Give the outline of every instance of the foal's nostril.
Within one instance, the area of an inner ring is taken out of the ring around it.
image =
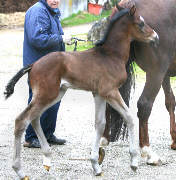
[[[159,38],[156,37],[150,41],[150,45],[156,48],[159,44]]]
[[[157,47],[159,44],[159,38],[158,34],[154,31],[154,32],[150,41],[150,44],[155,47]]]
[[[158,47],[159,43],[159,36],[157,34],[157,37],[155,39],[155,43]]]

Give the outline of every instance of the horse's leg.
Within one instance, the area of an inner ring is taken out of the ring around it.
[[[43,165],[46,170],[49,171],[49,170],[51,166],[51,153],[50,148],[47,141],[42,129],[40,125],[40,120],[41,119],[37,118],[31,122],[32,126],[34,129],[41,145],[41,148],[44,156],[43,157]],[[68,88],[62,85],[59,92],[59,96],[57,97],[57,101],[60,101],[65,94]]]
[[[32,125],[36,133],[41,145],[41,149],[42,149],[44,155],[43,160],[43,164],[45,168],[45,169],[49,171],[51,164],[51,154],[48,149],[49,145],[48,147],[48,143],[45,137],[42,129],[40,125],[40,122],[37,118],[35,122],[34,120],[32,123]],[[59,92],[59,96],[57,97],[57,101],[60,101],[65,94],[68,88],[62,85]]]
[[[175,97],[172,90],[170,83],[170,78],[169,76],[165,76],[164,80],[162,84],[163,89],[165,94],[165,103],[168,113],[169,111],[170,119],[170,133],[173,141],[171,147],[172,149],[176,150],[176,131],[175,116],[175,112],[174,114],[176,102],[175,101]]]
[[[110,120],[109,115],[110,117],[110,113],[111,112],[107,111],[107,106],[111,106],[108,104],[106,104],[106,123],[104,132],[102,137],[100,141],[100,146],[104,147],[108,145],[110,141]]]
[[[13,164],[12,166],[14,170],[20,178],[21,179],[28,179],[27,175],[26,177],[21,167],[20,157],[21,149],[21,138],[24,131],[27,126],[31,123],[36,132],[37,135],[41,144],[41,147],[44,154],[43,164],[44,164],[46,169],[49,170],[50,164],[50,157],[51,155],[50,148],[44,135],[42,130],[40,126],[39,119],[40,116],[44,110],[44,104],[42,108],[39,104],[35,103],[35,100],[32,100],[32,101],[24,111],[16,118],[15,123],[15,130],[14,134],[15,136],[14,147],[14,151]],[[65,93],[67,88],[61,88],[60,91],[59,95],[57,99],[58,101],[62,98]]]
[[[100,140],[103,134],[105,126],[105,115],[106,101],[104,99],[97,95],[94,95],[95,107],[95,137],[93,138],[93,142],[91,154],[91,160],[92,166],[94,170],[95,175],[100,175],[102,171],[98,161],[99,157],[99,150]]]
[[[105,129],[102,139],[101,137],[100,145],[103,146],[107,146],[111,140],[113,142],[117,140],[118,140],[119,135],[121,131],[122,127],[124,124],[123,120],[117,111],[115,111],[108,103],[106,106],[106,122]],[[128,61],[128,64],[126,65],[126,69],[128,76],[126,81],[119,89],[119,91],[122,97],[125,102],[125,103],[129,108],[130,94],[133,82],[132,67]],[[126,135],[127,130],[125,127],[124,132]],[[117,124],[117,120],[118,118],[118,122]],[[125,138],[125,136],[122,137]],[[111,129],[111,134],[110,132]]]
[[[115,109],[119,112],[124,119],[127,125],[129,131],[130,145],[130,146],[129,150],[131,158],[131,168],[134,170],[136,170],[138,166],[138,138],[137,127],[134,121],[135,121],[135,120],[132,116],[129,110],[129,109],[123,100],[118,90],[116,88],[109,93],[106,99],[109,104]],[[137,122],[137,116],[136,118],[136,122]]]
[[[43,153],[43,165],[46,170],[49,171],[49,170],[51,166],[51,150],[44,134],[40,124],[40,118],[35,118],[37,119],[34,119],[31,123],[32,126],[35,131],[41,145],[41,149]]]
[[[139,99],[137,104],[138,108],[138,112],[139,124],[139,136],[141,151],[141,156],[143,157],[147,157],[147,164],[153,165],[157,165],[161,164],[161,160],[160,159],[156,153],[152,151],[151,147],[150,149],[148,130],[148,119],[151,113],[152,107],[157,94],[158,94],[159,91],[161,86],[163,75],[153,72],[155,73],[153,74],[146,73],[146,81],[144,89]]]
[[[14,151],[13,162],[12,167],[17,174],[20,178],[21,179],[28,179],[27,175],[26,177],[22,169],[20,160],[21,148],[21,138],[23,133],[26,128],[30,123],[33,120],[39,117],[40,115],[40,108],[39,106],[35,106],[34,103],[31,102],[25,110],[16,118],[15,123],[15,129],[14,133],[15,137],[14,144]]]

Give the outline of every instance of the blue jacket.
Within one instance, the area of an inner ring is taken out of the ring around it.
[[[28,9],[25,16],[24,32],[23,53],[23,66],[25,66],[33,63],[43,56],[51,52],[59,51],[63,51],[65,50],[65,46],[63,42],[62,36],[64,34],[60,23],[59,16],[60,18],[60,13],[59,9],[53,9],[49,7],[45,0],[41,0]]]

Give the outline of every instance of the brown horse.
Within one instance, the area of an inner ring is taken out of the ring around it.
[[[49,107],[53,105],[63,97],[68,88],[80,89],[92,92],[95,100],[95,128],[96,132],[93,140],[93,144],[90,158],[95,175],[100,175],[102,171],[98,162],[99,156],[99,149],[100,139],[103,134],[106,122],[105,115],[106,102],[113,106],[124,118],[128,126],[130,137],[131,168],[134,170],[138,167],[138,146],[137,142],[138,137],[136,131],[134,120],[120,94],[117,90],[124,82],[127,76],[125,66],[128,60],[130,48],[130,42],[135,39],[144,42],[154,42],[158,41],[158,36],[155,31],[150,28],[136,10],[135,5],[131,8],[124,9],[116,14],[112,19],[107,32],[103,40],[98,43],[94,48],[81,52],[53,52],[43,57],[33,64],[23,68],[12,78],[6,88],[6,99],[13,93],[15,84],[25,73],[29,72],[29,79],[33,94],[33,98],[31,102],[23,112],[16,118],[15,125],[15,136],[14,149],[13,168],[19,177],[22,179],[28,178],[23,171],[20,162],[21,138],[23,133],[28,124],[31,123],[37,134],[44,155],[43,164],[48,171],[51,164],[51,151],[41,128],[39,119],[41,114]],[[60,80],[66,80],[63,82]]]
[[[130,55],[133,59],[146,73],[146,81],[145,86],[137,104],[138,108],[139,128],[139,136],[141,151],[141,155],[147,157],[147,163],[156,165],[161,163],[161,161],[157,154],[153,152],[150,147],[148,131],[148,121],[152,108],[155,99],[162,85],[165,95],[165,104],[170,116],[170,132],[172,139],[172,143],[171,148],[176,150],[176,131],[175,116],[174,112],[176,103],[175,104],[175,99],[170,83],[170,77],[176,75],[176,19],[175,21],[176,13],[176,0],[168,0],[170,1],[162,0],[122,0],[117,4],[121,7],[125,8],[130,7],[135,4],[140,13],[145,19],[147,23],[153,28],[154,28],[159,35],[160,39],[160,43],[156,50],[152,48],[147,44],[140,42],[135,41],[131,43],[131,48]],[[118,115],[109,105],[107,110],[113,121]],[[107,131],[108,133],[107,126],[105,136],[108,137]],[[118,11],[117,7],[114,12]],[[116,123],[112,122],[114,124]],[[118,134],[120,133],[116,132]]]

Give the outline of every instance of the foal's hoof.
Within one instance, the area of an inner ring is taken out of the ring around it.
[[[131,168],[135,173],[138,167],[136,166],[131,166]]]
[[[102,172],[98,172],[96,173],[95,171],[95,176],[101,176],[102,174]]]
[[[96,176],[100,176],[102,172],[102,170],[98,162],[99,161],[93,160],[95,159],[90,159],[91,161],[92,167],[94,171],[94,175]]]
[[[44,167],[48,172],[50,170],[50,166],[48,166],[44,165]]]
[[[176,150],[176,142],[173,142],[171,145],[171,149]]]
[[[20,180],[29,180],[29,178],[30,177],[26,176],[25,177]]]
[[[101,165],[104,159],[105,155],[105,151],[101,146],[99,149],[99,157],[98,161],[99,165]]]
[[[147,165],[156,166],[161,166],[163,164],[161,160],[162,159],[155,160],[157,161],[151,161],[150,158],[147,162]]]

